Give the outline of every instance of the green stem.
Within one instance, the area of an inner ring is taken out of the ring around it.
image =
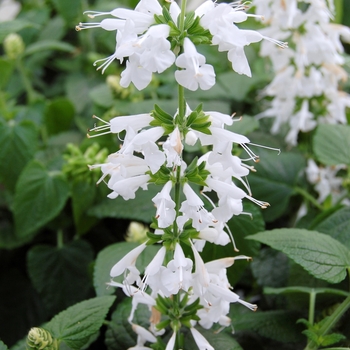
[[[319,332],[319,337],[321,337],[327,334],[335,325],[343,315],[350,307],[350,296],[348,296],[337,308],[332,315],[328,317],[324,324],[320,327]],[[314,350],[318,349],[318,345],[313,341],[309,341],[305,349],[306,350]]]
[[[308,320],[310,324],[311,325],[315,324],[314,323],[315,305],[316,299],[316,294],[317,294],[312,288],[311,294],[310,292],[309,305],[309,315]]]
[[[322,211],[324,210],[323,206],[319,203],[318,203],[316,199],[305,190],[299,187],[295,187],[294,189],[297,193],[301,194],[304,198],[308,200],[317,208]]]
[[[25,90],[27,94],[27,100],[29,104],[30,104],[35,101],[36,92],[35,91],[32,85],[30,80],[27,75],[27,73],[25,69],[21,58],[18,58],[16,62],[17,68],[21,76]]]
[[[57,248],[59,249],[63,248],[64,244],[63,239],[63,232],[62,230],[58,230],[57,233]]]

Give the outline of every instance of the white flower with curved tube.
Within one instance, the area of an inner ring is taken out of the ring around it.
[[[186,200],[181,203],[180,212],[182,212],[182,216],[178,216],[177,221],[180,229],[182,229],[185,223],[190,219],[192,219],[192,226],[199,231],[204,228],[208,226],[212,221],[212,217],[204,207],[204,203],[200,198],[194,191],[188,183],[185,183],[183,187],[183,191],[185,195]]]
[[[156,217],[158,223],[158,227],[163,228],[168,227],[173,224],[176,216],[175,203],[170,196],[170,192],[172,188],[172,182],[168,181],[163,188],[152,200],[155,204],[157,208]]]
[[[109,198],[114,199],[118,197],[119,195],[123,197],[124,200],[134,199],[135,197],[135,193],[140,187],[144,189],[144,190],[147,189],[148,181],[150,180],[150,176],[148,175],[140,175],[136,176],[120,180],[111,185],[111,189],[114,191],[108,195]]]
[[[139,271],[135,265],[137,259],[146,247],[146,243],[143,243],[132,250],[128,253],[120,260],[113,266],[110,272],[110,276],[113,278],[121,275],[127,271],[129,271],[129,275],[127,276],[125,280],[128,284],[132,284],[139,279]]]
[[[205,56],[198,53],[195,46],[190,39],[186,37],[184,40],[184,53],[179,56],[174,63],[179,67],[184,69],[175,71],[175,78],[178,83],[188,89],[194,91],[199,87],[203,90],[207,90],[211,88],[215,83],[215,74],[214,69],[211,65],[205,64]]]
[[[206,339],[199,331],[192,327],[190,330],[195,341],[197,345],[200,350],[215,350]]]
[[[152,79],[152,72],[144,68],[140,63],[141,55],[137,53],[133,53],[135,54],[131,55],[126,63],[126,68],[121,74],[120,85],[126,89],[130,84],[132,82],[138,90],[141,90],[148,86]]]

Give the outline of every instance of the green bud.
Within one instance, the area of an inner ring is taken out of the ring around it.
[[[29,331],[27,339],[27,349],[46,350],[58,350],[58,347],[59,348],[57,339],[54,339],[51,334],[47,330],[40,328],[34,327]]]
[[[4,43],[3,44],[5,53],[9,59],[14,60],[23,54],[25,47],[23,40],[21,36],[15,33],[11,33],[4,39]]]

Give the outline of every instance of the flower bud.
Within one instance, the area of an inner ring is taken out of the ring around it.
[[[25,45],[21,36],[15,33],[10,33],[4,40],[4,50],[6,54],[9,59],[14,60],[23,54],[23,53],[25,49]]]
[[[125,238],[127,242],[133,242],[142,243],[146,241],[147,239],[147,234],[148,228],[142,224],[137,222],[132,221],[129,225],[129,226],[127,230],[127,235]]]
[[[27,348],[30,349],[43,350],[41,349],[50,350],[58,350],[59,346],[58,345],[57,339],[54,339],[51,334],[47,330],[40,328],[34,327],[29,331],[27,339]]]

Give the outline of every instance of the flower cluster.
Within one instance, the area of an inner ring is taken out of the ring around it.
[[[206,62],[205,56],[197,52],[196,43],[209,43],[218,46],[218,50],[226,52],[234,70],[240,74],[252,75],[243,48],[251,43],[266,39],[282,47],[287,44],[266,37],[256,31],[239,29],[235,23],[243,22],[250,16],[244,11],[246,7],[239,2],[231,4],[217,4],[210,0],[206,1],[201,5],[181,24],[179,20],[181,10],[176,2],[171,2],[169,9],[160,6],[157,0],[141,0],[134,10],[118,8],[108,13],[104,12],[87,11],[86,13],[91,19],[100,16],[110,15],[115,18],[106,18],[99,22],[80,23],[76,28],[78,31],[91,28],[100,28],[110,31],[116,31],[116,48],[114,53],[107,58],[96,61],[95,65],[102,63],[98,68],[104,72],[111,63],[117,58],[122,64],[126,58],[126,68],[121,74],[120,85],[127,88],[132,82],[139,91],[148,86],[152,79],[152,73],[161,73],[174,64],[178,67],[175,73],[175,78],[178,83],[188,89],[193,90],[200,88],[204,90],[210,89],[215,83],[215,75],[214,68]],[[183,51],[178,57],[174,53],[183,47]],[[187,36],[183,38],[183,32],[187,32]]]
[[[343,49],[340,38],[350,42],[350,28],[330,22],[334,8],[333,1],[319,0],[292,0],[288,1],[278,0],[269,1],[261,0],[254,0],[253,3],[256,7],[256,11],[263,11],[268,26],[262,31],[267,35],[272,35],[276,38],[290,41],[291,50],[278,50],[267,41],[262,44],[260,54],[271,59],[276,76],[264,91],[266,95],[273,97],[270,107],[259,116],[262,117],[274,117],[272,129],[273,134],[279,132],[283,125],[288,125],[289,132],[286,136],[286,143],[296,146],[299,132],[307,132],[314,129],[318,123],[346,123],[345,107],[350,107],[350,96],[339,90],[339,85],[347,79],[347,75],[342,66],[344,64]]]
[[[108,197],[113,198],[120,196],[125,200],[133,199],[140,188],[145,190],[150,186],[162,186],[152,200],[156,208],[152,226],[153,232],[147,232],[147,240],[128,253],[112,267],[110,274],[112,279],[109,285],[121,288],[127,296],[132,297],[132,308],[128,320],[137,336],[137,345],[131,349],[149,349],[145,343],[157,343],[157,336],[162,335],[169,325],[173,332],[165,348],[169,350],[179,346],[177,335],[182,326],[188,327],[200,349],[214,349],[195,327],[197,323],[208,329],[215,323],[225,327],[231,324],[228,315],[230,304],[237,302],[255,311],[256,306],[243,300],[233,291],[227,278],[227,269],[238,259],[251,259],[243,255],[216,260],[204,263],[200,253],[207,242],[225,246],[232,240],[234,250],[238,252],[227,223],[234,215],[244,214],[242,201],[245,197],[263,208],[267,207],[268,203],[254,199],[245,178],[254,167],[247,165],[247,161],[257,161],[258,156],[249,149],[250,139],[225,128],[240,120],[216,111],[203,111],[201,104],[192,110],[184,98],[184,90],[208,89],[216,83],[214,69],[196,49],[198,43],[217,45],[219,51],[225,51],[236,72],[250,76],[251,72],[244,53],[244,46],[265,39],[284,48],[285,44],[268,38],[256,31],[240,29],[235,25],[248,19],[245,5],[239,2],[229,4],[206,1],[193,12],[185,14],[185,0],[181,8],[173,1],[169,7],[161,7],[157,0],[141,0],[134,10],[116,9],[109,13],[87,12],[92,17],[109,14],[116,17],[104,19],[98,23],[80,23],[78,30],[95,27],[116,31],[117,43],[115,53],[104,61],[100,67],[104,71],[113,60],[126,61],[126,68],[121,74],[121,85],[127,87],[131,82],[139,89],[146,88],[155,72],[160,73],[174,64],[178,67],[174,75],[179,85],[179,108],[173,116],[156,105],[150,113],[115,117],[108,122],[96,117],[102,124],[90,130],[90,137],[111,133],[124,133],[123,143],[117,152],[109,155],[106,163],[91,165],[91,169],[100,168],[103,174],[98,182],[104,181],[111,191]],[[152,315],[149,330],[133,322],[138,303],[147,305]],[[151,244],[159,245],[159,250],[144,271],[139,271],[136,262],[141,253]],[[198,158],[194,158],[189,165],[184,161],[183,152],[185,145],[192,146],[197,143],[210,150]],[[243,161],[232,152],[234,145],[240,145],[248,155]],[[125,277],[122,284],[113,279],[119,276]],[[185,255],[184,246],[189,247],[189,254]]]

